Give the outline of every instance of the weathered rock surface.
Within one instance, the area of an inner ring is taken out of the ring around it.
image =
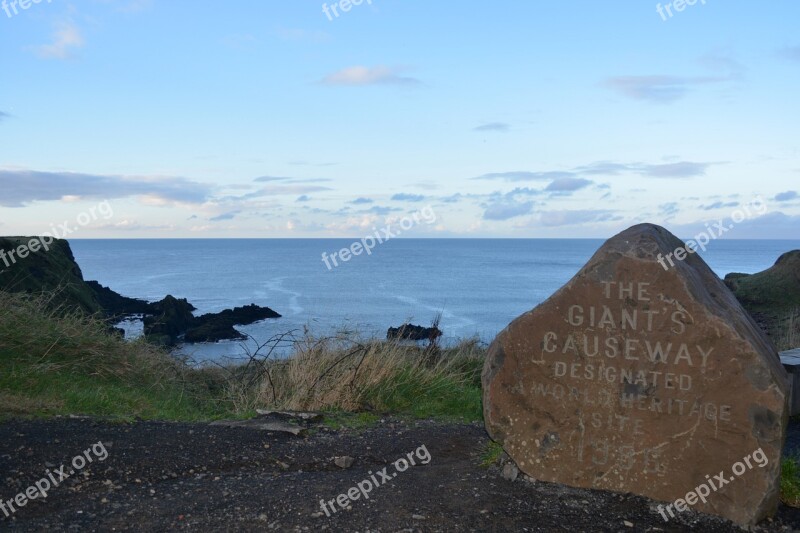
[[[671,503],[720,473],[731,481],[692,506],[697,511],[720,515],[741,524],[752,524],[773,513],[777,507],[780,459],[787,418],[787,376],[772,345],[722,282],[695,253],[666,270],[657,260],[685,244],[664,229],[647,223],[630,228],[606,242],[574,278],[538,307],[514,320],[491,344],[483,374],[485,424],[490,435],[502,444],[522,472],[536,479],[577,486],[635,493]],[[731,472],[735,464],[760,449],[768,461],[763,468],[755,463],[738,477]]]
[[[437,327],[425,327],[418,325],[408,324],[404,324],[399,327],[390,327],[387,331],[387,339],[391,340],[395,339],[421,341],[424,340],[434,340],[443,334],[441,330]]]

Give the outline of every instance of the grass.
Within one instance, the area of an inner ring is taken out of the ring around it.
[[[800,507],[800,460],[796,457],[783,457],[781,464],[781,472],[780,487],[781,499],[784,504],[793,507]]]
[[[349,413],[338,411],[325,412],[324,424],[332,429],[340,429],[344,428],[361,429],[374,426],[379,422],[380,418],[377,414],[367,412],[355,413]]]
[[[7,416],[51,416],[61,414],[78,414],[109,417],[122,420],[143,419],[194,421],[253,416],[256,409],[309,410],[325,412],[331,426],[363,427],[375,423],[383,413],[406,417],[474,421],[482,417],[480,376],[486,350],[475,340],[468,340],[451,349],[423,348],[413,344],[360,339],[351,332],[330,338],[294,337],[288,334],[278,336],[256,348],[247,365],[194,368],[145,341],[128,342],[111,332],[104,321],[55,304],[53,294],[28,295],[0,292],[0,412]],[[292,356],[286,360],[271,357],[278,345],[291,346]]]
[[[148,419],[194,420],[215,418],[226,414],[225,404],[216,399],[202,372],[193,371],[161,350],[143,342],[126,342],[110,331],[103,321],[86,315],[79,311],[51,305],[52,297],[0,292],[0,394],[1,412],[13,415],[51,416],[57,414],[82,414],[102,416],[137,417]]]
[[[781,322],[782,326],[778,333],[776,343],[779,351],[790,350],[796,348],[800,348],[800,308],[793,308]]]
[[[269,354],[276,344],[287,340],[283,335],[256,349],[247,366],[228,369],[228,389],[234,391],[230,396],[236,400],[237,409],[264,407],[287,410],[363,412],[382,413],[419,418],[435,417],[444,419],[474,421],[482,418],[480,375],[485,355],[484,350],[476,340],[465,341],[451,349],[426,349],[413,344],[359,339],[354,334],[343,334],[338,336],[320,339],[309,337],[291,340],[294,352],[289,359],[277,360],[258,355],[264,350]]]
[[[481,466],[487,468],[497,463],[497,462],[504,451],[503,447],[498,443],[494,441],[489,441],[484,452],[481,456]]]

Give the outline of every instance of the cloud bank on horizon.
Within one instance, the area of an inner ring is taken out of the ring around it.
[[[532,5],[510,1],[462,3],[456,20],[449,7],[416,0],[374,2],[330,20],[312,0],[281,4],[236,6],[220,17],[218,5],[188,5],[160,0],[105,0],[37,4],[13,14],[0,13],[0,43],[5,71],[17,73],[14,83],[0,86],[0,234],[37,234],[102,199],[114,204],[115,219],[84,228],[81,237],[352,237],[430,204],[437,211],[437,224],[415,228],[410,237],[606,237],[635,223],[654,222],[685,236],[761,197],[768,210],[737,226],[730,238],[798,238],[800,234],[800,142],[795,133],[800,75],[800,43],[795,30],[800,4],[781,2],[758,7],[712,3],[665,20],[649,4],[616,6],[575,0]]]

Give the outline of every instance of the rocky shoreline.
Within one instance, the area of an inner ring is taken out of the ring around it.
[[[67,240],[53,240],[48,251],[39,251],[32,254],[11,268],[0,270],[0,289],[15,292],[39,293],[53,291],[57,296],[54,300],[53,305],[82,310],[89,314],[99,314],[107,318],[110,323],[116,323],[131,317],[142,318],[144,323],[144,334],[148,341],[165,346],[174,346],[181,342],[193,343],[245,339],[245,335],[235,329],[235,325],[248,325],[262,320],[280,318],[280,314],[268,307],[252,304],[194,317],[196,307],[186,300],[169,295],[157,302],[152,302],[126,297],[95,281],[85,281]],[[0,237],[0,250],[12,250],[31,239],[26,237]],[[125,334],[119,328],[113,328],[119,333]]]

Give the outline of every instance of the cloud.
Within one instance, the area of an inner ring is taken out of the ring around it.
[[[407,86],[416,85],[420,83],[416,78],[401,76],[396,69],[384,66],[367,67],[363,66],[355,66],[345,68],[324,77],[320,82],[325,85],[340,86],[396,85],[405,85]]]
[[[473,129],[474,131],[483,132],[506,132],[510,130],[510,125],[505,123],[497,122],[491,122],[493,123],[488,123],[478,126]]]
[[[255,182],[268,182],[283,181],[286,183],[291,183],[295,184],[300,183],[311,183],[330,182],[332,179],[324,178],[295,178],[289,177],[267,176],[262,176],[252,180]]]
[[[605,222],[622,220],[622,216],[616,216],[613,211],[607,210],[561,210],[559,211],[550,211],[542,212],[540,216],[540,221],[544,226],[551,227],[572,225],[596,222]]]
[[[494,220],[501,221],[524,215],[529,214],[533,208],[534,202],[530,201],[522,202],[518,202],[512,199],[510,199],[488,204],[482,218],[485,220]]]
[[[389,214],[393,212],[403,211],[403,209],[390,207],[380,206],[373,206],[368,209],[359,211],[357,212],[364,213],[369,213],[384,216]]]
[[[362,197],[360,197],[356,199],[349,202],[349,203],[357,205],[370,204],[374,202],[374,200],[368,198]]]
[[[232,211],[224,213],[221,214],[210,218],[209,220],[212,221],[221,221],[230,220],[240,213],[240,211],[236,210],[238,211]]]
[[[703,85],[727,81],[731,77],[694,77],[660,76],[624,76],[612,77],[605,80],[604,85],[624,96],[633,99],[665,104],[672,103],[684,97],[692,89]]]
[[[311,200],[311,199],[309,196],[304,194],[304,195],[299,196],[295,201],[298,202],[307,202]]]
[[[28,170],[0,170],[0,205],[7,207],[22,207],[35,201],[57,201],[66,196],[76,196],[93,199],[106,199],[138,196],[151,205],[163,205],[167,203],[184,203],[199,204],[204,202],[210,197],[211,185],[177,177],[154,177],[99,175],[64,172],[43,172]]]
[[[711,165],[722,163],[682,161],[662,164],[628,163],[621,163],[602,161],[576,167],[569,170],[549,171],[517,171],[485,174],[471,179],[478,180],[502,180],[510,182],[529,181],[552,181],[551,186],[555,188],[562,186],[577,185],[584,182],[571,181],[584,176],[636,174],[657,178],[687,178],[703,176]]]
[[[122,221],[94,226],[93,229],[98,230],[134,231],[145,230],[171,230],[175,229],[175,225],[148,225],[142,224],[135,220],[124,219]]]
[[[290,161],[288,164],[296,166],[315,166],[319,167],[334,166],[339,163],[332,162],[314,163],[303,160],[296,160],[294,161]]]
[[[573,191],[579,190],[593,184],[593,181],[581,178],[567,177],[563,177],[555,180],[548,185],[545,190],[550,192]]]
[[[734,77],[740,77],[746,71],[746,67],[737,59],[730,49],[722,49],[706,54],[699,58],[698,63],[711,70],[720,71],[729,73]]]
[[[456,193],[454,194],[446,197],[442,197],[438,200],[444,203],[456,203],[460,201],[461,199],[466,197],[466,196],[460,193]]]
[[[252,181],[259,182],[266,182],[279,181],[290,180],[293,178],[286,177],[266,176],[263,176],[256,178]]]
[[[636,166],[632,167],[632,171],[637,171],[647,176],[659,178],[687,178],[705,175],[706,170],[712,163],[702,163],[683,161],[674,163],[650,165],[642,165],[637,168]]]
[[[725,203],[721,201],[719,201],[706,205],[701,205],[697,207],[706,211],[723,208],[730,208],[740,206],[739,202],[729,202]]]
[[[680,210],[677,202],[670,202],[668,203],[662,204],[658,206],[661,214],[668,216],[676,215]]]
[[[777,194],[774,198],[775,201],[784,202],[796,199],[800,196],[796,191],[787,191]]]
[[[84,40],[78,27],[73,22],[64,22],[59,25],[54,32],[52,38],[52,43],[33,47],[33,49],[38,56],[45,59],[66,59],[72,56],[72,50],[84,46]]]
[[[397,201],[420,202],[426,199],[425,195],[420,195],[404,193],[399,193],[392,196],[390,200]]]
[[[247,200],[267,196],[290,195],[303,195],[318,192],[328,191],[333,190],[329,187],[305,185],[272,185],[264,187],[252,192],[237,197],[229,196],[221,200]]]
[[[7,119],[11,117],[11,115],[7,113],[0,111],[0,122]]]
[[[490,173],[479,176],[471,179],[478,180],[493,180],[498,179],[511,182],[521,181],[554,180],[560,178],[573,176],[572,172],[553,171],[543,172],[513,171],[512,172]]]
[[[295,28],[279,28],[274,32],[279,38],[288,41],[295,41],[299,42],[303,41],[319,43],[328,41],[332,38],[329,33],[322,31],[314,31]]]
[[[744,239],[754,239],[763,240],[767,235],[769,239],[777,239],[796,240],[800,230],[800,216],[791,216],[779,211],[767,213],[761,216],[746,219],[736,224],[721,238]],[[682,238],[690,238],[708,230],[708,220],[699,220],[694,222],[667,227],[672,233]],[[715,245],[713,240],[708,246],[710,248]],[[775,257],[770,260],[778,259]]]
[[[787,47],[780,51],[780,55],[783,57],[792,61],[800,62],[800,46],[790,46],[792,47]]]

